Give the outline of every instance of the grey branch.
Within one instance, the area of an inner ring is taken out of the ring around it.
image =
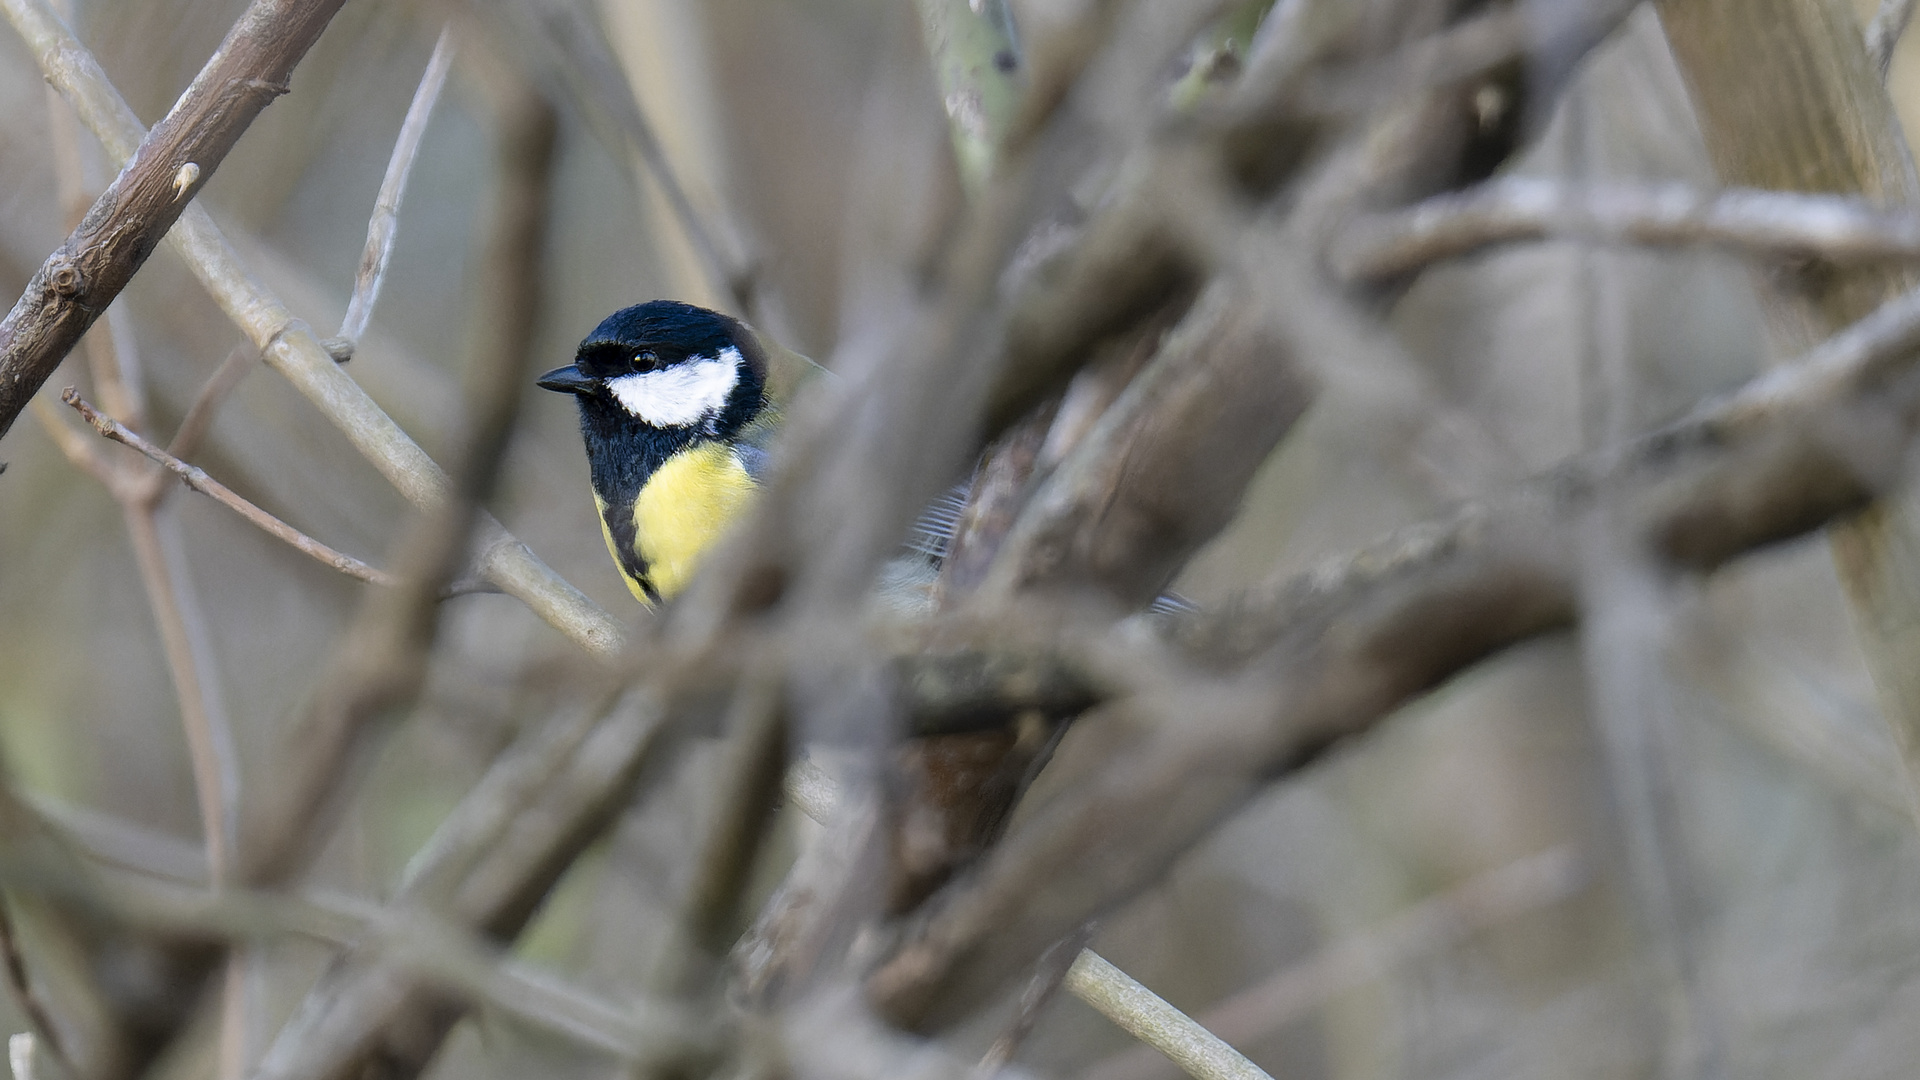
[[[182,213],[167,237],[223,310],[243,331],[268,365],[283,375],[328,418],[410,503],[426,508],[440,504],[448,496],[447,475],[333,360],[313,332],[249,271],[205,211],[195,204]],[[66,97],[110,154],[123,160],[134,152],[146,132],[92,55],[40,0],[5,0],[5,13],[32,49],[50,83]],[[619,651],[625,636],[621,626],[488,516],[477,529],[476,569],[503,591],[522,600],[539,616],[594,654],[608,657]]]
[[[1910,23],[1916,8],[1916,0],[1881,0],[1874,17],[1865,32],[1865,43],[1870,58],[1882,79],[1886,78],[1896,46]]]
[[[62,392],[62,400],[72,407],[102,436],[134,449],[172,472],[191,488],[212,498],[261,530],[336,571],[367,582],[391,586],[396,581],[392,576],[309,537],[240,496],[198,467],[184,462],[108,416],[101,414],[70,387]]]
[[[1234,674],[1105,705],[1082,720],[1087,761],[1069,789],[1008,836],[974,875],[935,898],[902,946],[868,980],[872,999],[895,1020],[927,1028],[949,1024],[1028,966],[1050,943],[1155,881],[1177,856],[1274,779],[1301,768],[1334,744],[1376,724],[1400,704],[1500,649],[1575,620],[1575,530],[1603,488],[1633,540],[1675,569],[1704,573],[1749,550],[1804,533],[1863,505],[1899,475],[1920,408],[1920,381],[1911,368],[1920,343],[1920,291],[1893,300],[1800,359],[1667,428],[1608,452],[1582,458],[1500,497],[1395,535],[1370,549],[1254,595],[1186,634],[1187,646]]]
[[[287,88],[291,73],[345,0],[253,0],[179,101],[128,157],[129,163],[63,244],[49,256],[0,326],[0,434],[4,434],[26,403],[101,312],[107,309],[260,111]],[[7,12],[17,23],[33,17],[25,12],[26,0],[9,0]]]
[[[1561,238],[1658,246],[1708,245],[1782,258],[1819,258],[1843,263],[1878,259],[1920,259],[1920,215],[1910,210],[1881,208],[1855,197],[1741,189],[1707,192],[1681,185],[1611,186],[1572,185],[1534,177],[1507,177],[1461,192],[1438,196],[1404,210],[1362,217],[1349,224],[1336,240],[1328,256],[1336,272],[1349,281],[1388,280],[1437,262],[1505,243]]]
[[[337,336],[325,342],[331,355],[342,362],[350,358],[369,323],[383,283],[397,234],[398,216],[405,190],[425,130],[450,70],[455,50],[452,24],[447,25],[438,38],[397,137],[369,224],[366,244],[357,273],[354,289]]]

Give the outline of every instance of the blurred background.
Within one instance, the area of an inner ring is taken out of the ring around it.
[[[1657,1062],[1660,964],[1614,866],[1620,816],[1600,770],[1582,642],[1560,634],[1489,661],[1246,809],[1157,888],[1098,929],[1101,953],[1195,1016],[1275,977],[1290,978],[1235,1044],[1276,1077],[1650,1076]],[[913,6],[897,0],[543,0],[488,9],[487,23],[562,110],[540,362],[555,365],[612,309],[662,295],[725,307],[606,103],[581,84],[569,32],[603,42],[700,207],[756,269],[763,327],[828,366],[889,272],[871,250],[914,243],[889,231],[915,207],[957,197],[944,117]],[[1920,1043],[1920,834],[1822,537],[1746,559],[1652,614],[1638,676],[1659,686],[1685,785],[1677,825],[1697,881],[1698,980],[1716,1006],[1729,1076],[1910,1076]],[[1426,274],[1389,315],[1391,370],[1360,361],[1343,370],[1261,471],[1234,526],[1192,562],[1177,588],[1203,607],[1280,568],[1304,569],[1457,500],[1538,471],[1615,431],[1647,428],[1773,361],[1749,273],[1737,259],[1543,242],[1462,260]],[[23,416],[0,452],[0,754],[12,783],[55,806],[124,819],[189,852],[200,842],[194,785],[165,659],[118,507],[103,486],[70,464],[34,418]],[[199,197],[264,282],[323,336],[340,324],[389,150],[446,12],[436,4],[351,2]],[[330,887],[375,897],[517,730],[542,719],[575,650],[510,597],[453,599],[425,700],[385,748],[317,876]],[[366,588],[266,538],[206,499],[180,491],[160,515],[168,559],[193,588],[208,696],[235,732],[241,803],[274,783],[276,745]],[[348,372],[437,458],[455,435],[492,157],[488,117],[463,54],[423,140],[380,305]],[[277,374],[257,369],[220,411],[196,464],[312,537],[380,565],[409,515],[399,495]],[[1653,12],[1644,9],[1594,57],[1516,173],[1715,182]],[[520,946],[523,955],[615,996],[634,989],[652,915],[676,893],[676,847],[694,811],[695,768],[576,867]],[[623,621],[644,619],[605,557],[570,402],[531,387],[493,512],[552,566]],[[0,287],[13,296],[67,233],[53,148],[69,116],[13,33],[0,31]],[[72,0],[71,23],[145,122],[161,117],[244,6],[242,0]],[[146,383],[150,431],[171,433],[201,384],[244,341],[169,248],[161,248],[119,300]],[[1078,1000],[1050,1006],[1019,1061],[1049,1075],[1177,1076]],[[434,1068],[442,1076],[607,1076],[606,1061],[484,1014],[465,1022]],[[255,957],[248,1053],[257,1055],[325,961],[318,948],[288,942]],[[1910,130],[1920,119],[1920,58],[1911,39],[1895,58],[1890,87]],[[164,1065],[164,1075],[208,1075],[215,1051],[208,1024]],[[89,200],[113,174],[102,151],[83,133],[77,142]],[[999,1023],[989,1016],[952,1040],[977,1055]],[[42,393],[88,381],[78,352]],[[861,131],[894,124],[881,161]],[[1560,872],[1512,877],[1544,851]],[[37,956],[59,1002],[60,959]]]

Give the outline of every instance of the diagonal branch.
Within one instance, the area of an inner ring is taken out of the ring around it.
[[[4,434],[27,401],[131,278],[260,111],[287,87],[292,71],[345,0],[254,0],[180,99],[144,139],[123,170],[64,243],[49,256],[0,326],[0,434]],[[9,0],[8,15],[20,18],[19,0]]]
[[[1673,425],[1614,450],[1578,459],[1501,497],[1397,534],[1381,544],[1254,596],[1186,633],[1186,646],[1230,673],[1103,706],[1082,720],[1084,761],[1064,792],[1012,833],[975,874],[938,895],[867,984],[882,1012],[911,1026],[944,1027],[969,1012],[1064,934],[1132,897],[1266,784],[1300,769],[1338,742],[1373,727],[1400,705],[1502,648],[1575,621],[1576,532],[1602,489],[1617,508],[1629,538],[1675,569],[1705,573],[1753,548],[1800,535],[1861,507],[1898,476],[1920,416],[1920,290],[1889,302],[1801,359]]]
[[[134,449],[178,476],[187,486],[212,498],[261,530],[332,569],[367,582],[391,586],[396,582],[392,576],[362,561],[333,549],[309,537],[240,496],[196,466],[184,462],[113,419],[100,413],[70,387],[62,392],[62,400],[75,409],[102,436]]]
[[[313,332],[253,276],[202,207],[189,206],[166,236],[219,305],[245,333],[268,365],[282,374],[343,433],[410,503],[423,507],[437,506],[448,496],[447,475],[332,359]],[[41,0],[5,0],[2,9],[34,52],[47,79],[67,98],[111,156],[130,157],[144,134],[138,120],[94,58]],[[475,570],[592,653],[608,657],[619,650],[625,631],[604,611],[557,574],[488,515],[476,529]]]

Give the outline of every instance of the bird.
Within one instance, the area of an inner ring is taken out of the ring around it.
[[[770,444],[781,428],[783,404],[826,370],[732,316],[684,302],[659,299],[620,309],[607,317],[580,342],[573,362],[539,376],[537,386],[574,396],[603,538],[623,579],[635,598],[651,608],[671,600],[690,581],[702,558],[749,505],[756,489],[768,479]],[[882,602],[898,615],[922,610],[967,502],[970,483],[959,481],[926,505],[883,574]],[[1151,607],[1155,613],[1176,612],[1188,604],[1169,593]]]
[[[782,402],[818,369],[812,362],[762,337],[739,319],[692,304],[662,299],[623,308],[604,319],[579,345],[573,362],[540,375],[537,386],[575,397],[593,491],[606,544],[630,592],[649,608],[666,602],[685,587],[706,553],[749,504],[754,491],[767,477],[770,441],[780,427]]]

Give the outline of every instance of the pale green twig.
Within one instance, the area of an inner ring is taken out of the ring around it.
[[[1179,1010],[1091,950],[1082,950],[1066,977],[1066,989],[1137,1038],[1159,1050],[1197,1080],[1273,1080],[1266,1072]]]
[[[984,186],[1017,109],[1024,82],[1012,24],[1003,0],[916,0],[926,45],[934,65],[963,184],[970,195],[977,195]]]

